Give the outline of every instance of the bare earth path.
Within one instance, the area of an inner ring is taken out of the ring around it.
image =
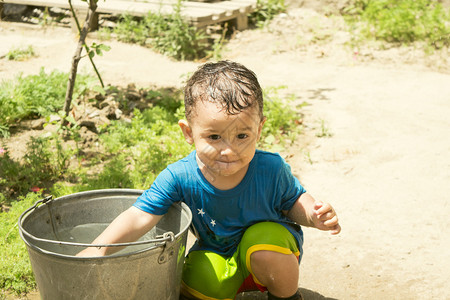
[[[308,191],[316,197],[332,203],[339,213],[343,230],[339,237],[305,228],[305,252],[301,266],[300,285],[306,299],[450,299],[450,216],[450,74],[436,72],[422,66],[404,64],[364,63],[353,60],[351,56],[337,58],[332,55],[322,59],[297,51],[273,51],[279,41],[260,40],[259,33],[245,33],[230,45],[224,57],[241,62],[256,72],[263,86],[287,85],[289,92],[295,92],[299,102],[307,101],[310,105],[303,108],[306,135],[299,138],[299,144],[308,146],[291,148],[289,161]],[[194,70],[199,63],[174,61],[140,47],[113,42],[107,42],[113,49],[97,61],[106,83],[126,85],[131,82],[144,87],[153,84],[165,86],[181,86],[183,75]],[[0,79],[10,78],[19,72],[34,74],[44,65],[48,71],[57,68],[67,72],[71,55],[75,48],[75,38],[68,29],[47,30],[27,30],[17,26],[13,33],[10,25],[0,24],[0,56],[8,51],[12,45],[33,44],[39,56],[27,62],[9,62],[0,59]],[[315,134],[322,132],[332,133],[331,137],[316,138]]]

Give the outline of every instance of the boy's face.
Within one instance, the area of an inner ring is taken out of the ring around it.
[[[205,176],[207,179],[213,177],[212,181],[223,179],[243,178],[247,170],[249,164],[255,154],[256,144],[260,137],[262,127],[265,120],[261,120],[258,113],[258,108],[254,106],[246,109],[238,114],[232,115],[228,114],[220,105],[205,101],[201,101],[196,104],[194,114],[189,122],[182,120],[179,123],[187,142],[191,144],[195,144],[198,159],[206,168],[209,176]]]

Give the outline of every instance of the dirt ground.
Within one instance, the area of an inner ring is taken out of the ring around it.
[[[428,56],[413,47],[403,47],[377,51],[366,48],[351,49],[345,46],[351,37],[342,29],[342,20],[324,16],[316,10],[294,4],[287,14],[278,17],[268,29],[247,31],[238,34],[227,46],[222,58],[238,61],[256,72],[263,87],[286,85],[288,92],[296,94],[298,103],[305,101],[310,105],[303,108],[305,132],[296,145],[285,153],[295,173],[309,192],[316,198],[332,203],[338,212],[343,230],[337,237],[306,227],[303,259],[301,265],[299,287],[306,299],[450,299],[450,200],[450,75],[449,52]],[[106,83],[122,85],[134,83],[138,86],[156,85],[181,87],[185,74],[194,70],[202,62],[177,62],[142,47],[108,41],[112,49],[96,61]],[[58,69],[68,72],[77,37],[67,28],[40,28],[0,22],[0,56],[10,50],[12,45],[33,45],[39,57],[23,62],[0,60],[0,80],[14,77],[17,73],[36,74],[42,66],[47,70]],[[85,61],[81,61],[81,70],[91,70]],[[329,135],[320,138],[316,135]]]

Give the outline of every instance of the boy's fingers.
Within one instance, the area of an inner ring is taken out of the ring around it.
[[[336,213],[333,211],[330,211],[326,212],[322,214],[317,214],[317,219],[321,221],[326,221],[330,219],[331,219],[336,216]]]
[[[334,235],[339,234],[341,231],[341,227],[338,223],[331,231],[331,234]]]
[[[317,201],[314,205],[314,213],[317,219],[322,225],[318,224],[318,228],[322,228],[322,230],[326,230],[331,232],[331,234],[335,235],[341,232],[341,228],[339,224],[339,220],[333,208],[330,204]]]
[[[338,225],[339,223],[337,216],[336,215],[332,217],[332,218],[325,221],[324,222],[323,224],[328,227],[333,227]]]
[[[316,212],[323,206],[323,202],[319,201],[316,201],[314,204],[314,209]]]
[[[321,205],[317,208],[316,209],[316,213],[319,217],[320,216],[330,211],[332,211],[332,207],[327,203],[323,204],[325,203],[320,203]],[[315,206],[316,208],[316,205]]]

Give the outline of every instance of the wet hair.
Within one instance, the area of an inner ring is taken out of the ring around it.
[[[188,80],[184,91],[185,113],[187,120],[190,121],[195,110],[195,106],[201,102],[205,101],[220,104],[227,113],[232,115],[237,114],[250,107],[257,106],[259,117],[263,119],[263,94],[255,73],[238,63],[229,61],[220,61],[216,63],[207,63],[201,66]]]

